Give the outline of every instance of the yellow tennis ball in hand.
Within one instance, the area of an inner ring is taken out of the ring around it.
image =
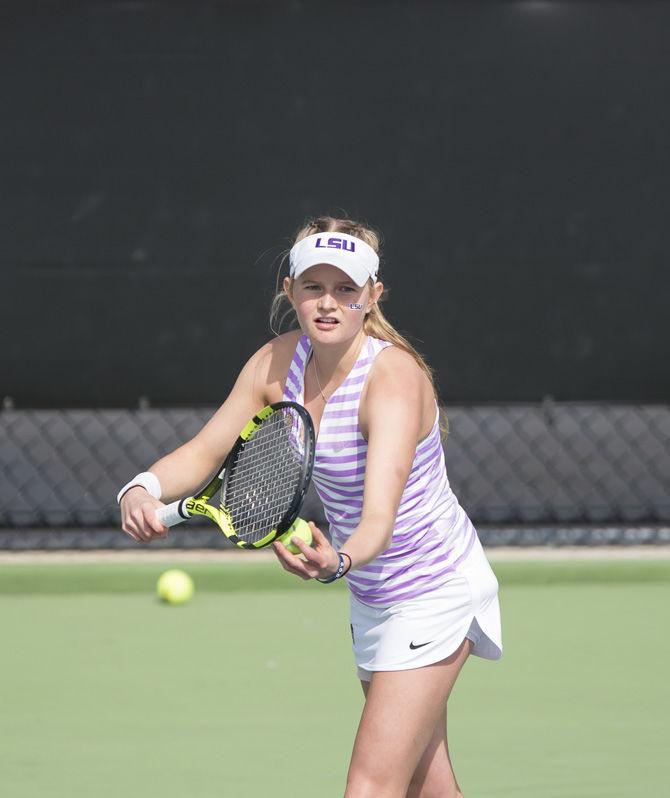
[[[297,537],[304,541],[307,545],[312,545],[313,538],[310,526],[307,522],[301,519],[297,519],[294,523],[278,540],[292,553],[297,555],[302,553],[299,548],[290,542],[292,537]]]
[[[171,569],[166,571],[160,576],[156,587],[159,598],[163,601],[171,605],[177,605],[186,603],[192,598],[194,591],[194,584],[192,579],[189,574],[179,569]]]

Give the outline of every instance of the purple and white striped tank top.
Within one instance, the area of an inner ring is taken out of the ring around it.
[[[439,588],[467,556],[476,538],[475,529],[451,490],[447,476],[436,408],[436,420],[428,436],[418,444],[410,473],[401,499],[389,548],[370,563],[347,574],[346,578],[353,595],[362,602],[373,605],[384,605],[418,596]],[[356,362],[345,380],[329,399],[324,409],[317,441],[313,481],[324,506],[334,547],[340,548],[359,524],[363,505],[363,491],[368,445],[360,430],[358,418],[359,400],[365,380],[376,356],[391,343],[367,336]],[[309,337],[303,335],[299,340],[287,376],[283,399],[304,403],[304,374],[311,352]]]

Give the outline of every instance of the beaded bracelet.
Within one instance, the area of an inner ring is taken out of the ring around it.
[[[345,575],[350,570],[352,562],[350,555],[343,552],[338,552],[339,564],[335,573],[326,579],[318,579],[316,580],[323,584],[328,584],[335,581]],[[349,560],[348,566],[345,568],[344,556]]]

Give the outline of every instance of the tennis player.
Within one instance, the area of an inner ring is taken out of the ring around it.
[[[299,401],[310,412],[318,435],[313,480],[329,523],[330,540],[313,523],[314,548],[294,538],[303,556],[291,554],[279,541],[273,544],[276,555],[287,572],[327,584],[344,577],[350,589],[350,616],[354,658],[366,698],[350,762],[345,798],[453,798],[461,795],[450,760],[447,739],[447,700],[468,655],[499,659],[502,649],[497,583],[471,522],[451,490],[446,472],[435,389],[430,369],[413,347],[392,326],[378,307],[384,287],[379,278],[379,238],[373,230],[351,220],[319,216],[299,231],[290,253],[290,272],[272,306],[275,319],[286,299],[294,309],[300,329],[279,335],[255,353],[243,368],[229,397],[197,436],[126,485],[121,500],[123,530],[140,542],[166,535],[167,531],[154,516],[161,496],[170,499],[189,494],[209,478],[230,449],[244,423],[263,405],[283,400]]]

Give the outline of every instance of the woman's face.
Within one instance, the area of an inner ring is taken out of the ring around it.
[[[355,337],[362,328],[365,315],[381,294],[383,284],[377,283],[373,288],[368,281],[364,287],[357,286],[341,269],[328,264],[319,264],[309,268],[294,281],[292,287],[288,277],[284,282],[284,288],[297,314],[301,329],[314,341],[326,343],[336,343],[348,341]]]

